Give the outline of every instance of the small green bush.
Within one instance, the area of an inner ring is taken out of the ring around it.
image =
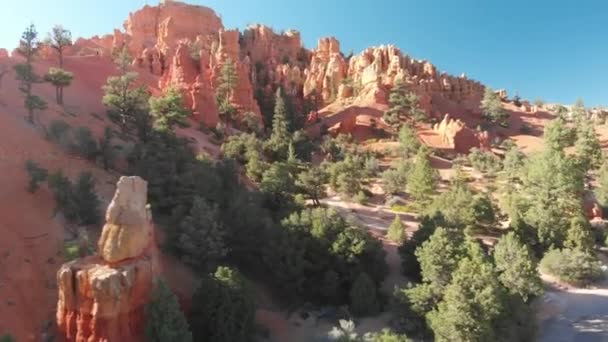
[[[354,201],[362,205],[368,204],[367,203],[370,197],[362,190],[360,190],[353,198]]]
[[[569,284],[580,286],[586,286],[602,278],[603,276],[601,265],[596,256],[590,253],[575,249],[563,249],[559,250],[555,249],[546,253],[540,263],[540,269],[544,272],[548,273]]]
[[[70,137],[71,126],[63,120],[53,120],[50,124],[47,133],[47,138],[52,141],[58,144],[64,148],[69,148],[71,144],[71,135]]]
[[[62,254],[66,262],[68,262],[76,259],[80,257],[80,249],[78,243],[75,241],[68,241],[63,243]]]
[[[71,150],[76,153],[84,157],[89,160],[95,160],[99,154],[99,150],[97,142],[94,138],[89,128],[85,127],[78,127],[73,133],[74,139],[71,145]]]
[[[32,193],[36,192],[39,187],[39,184],[43,182],[47,179],[48,175],[48,171],[45,169],[40,167],[38,164],[31,160],[27,160],[26,165],[26,170],[30,178],[28,185],[28,192]]]

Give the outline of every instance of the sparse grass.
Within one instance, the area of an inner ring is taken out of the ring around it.
[[[410,203],[406,204],[394,204],[389,207],[393,211],[403,213],[416,213],[420,212],[418,206],[414,203]]]

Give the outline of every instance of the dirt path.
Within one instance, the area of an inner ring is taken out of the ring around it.
[[[539,332],[538,341],[545,342],[593,342],[608,341],[608,278],[593,288],[576,288],[557,285],[551,277],[543,276],[543,280],[549,286],[544,295],[537,302],[538,308]]]

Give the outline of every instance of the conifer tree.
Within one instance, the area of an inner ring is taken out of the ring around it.
[[[415,121],[422,121],[426,119],[426,114],[419,106],[418,102],[419,100],[417,95],[412,92],[408,92],[406,87],[402,80],[397,80],[390,92],[388,101],[389,103],[389,109],[384,113],[383,118],[386,123],[392,126],[399,126],[403,117],[408,115]]]
[[[406,235],[403,223],[398,215],[395,215],[395,218],[388,228],[387,237],[392,241],[400,244],[404,242],[406,238]]]
[[[468,243],[477,245],[473,247],[469,246],[469,256],[461,260],[452,276],[452,280],[445,290],[445,294],[437,309],[427,316],[435,336],[435,341],[441,342],[446,341],[495,341],[494,320],[499,316],[503,309],[503,292],[491,263],[484,258],[483,253],[475,241]]]
[[[57,25],[53,27],[52,31],[44,42],[57,51],[59,63],[59,69],[63,69],[64,59],[64,49],[72,45],[72,36],[71,32],[60,25]]]
[[[44,81],[51,83],[56,89],[56,101],[58,105],[63,105],[63,92],[64,88],[70,85],[73,79],[73,73],[67,71],[59,68],[54,68],[52,67],[44,77]]]
[[[573,249],[578,249],[587,253],[592,253],[595,244],[595,240],[591,226],[587,219],[583,215],[579,215],[572,218],[570,222],[570,226],[567,232],[566,240],[564,245],[568,248]]]
[[[146,317],[146,323],[145,332],[146,342],[192,342],[192,335],[189,329],[188,323],[183,313],[180,308],[176,297],[163,280],[157,280],[152,295],[152,300],[147,304],[145,309]]]
[[[508,117],[508,113],[503,109],[499,95],[492,89],[486,86],[483,98],[481,102],[481,108],[483,113],[487,120],[494,123],[498,123],[505,122]]]
[[[177,237],[176,246],[182,255],[182,259],[187,263],[202,271],[207,271],[209,267],[213,267],[220,259],[226,255],[227,251],[225,240],[225,229],[220,221],[218,208],[210,205],[201,196],[195,196],[189,215],[183,218],[179,226],[179,236]]]
[[[32,64],[38,52],[39,48],[38,34],[33,24],[32,24],[23,32],[17,52],[25,58],[25,63],[15,64],[16,78],[20,83],[19,89],[24,95],[24,105],[28,112],[27,120],[31,123],[34,123],[34,115],[36,110],[43,110],[47,108],[46,102],[39,97],[33,94],[33,84],[41,82],[40,78],[35,72]]]
[[[436,185],[437,179],[437,171],[431,167],[429,155],[425,148],[420,148],[416,156],[416,159],[413,167],[409,175],[407,186],[407,190],[414,198],[418,204],[423,204],[427,202],[432,195]]]
[[[287,108],[282,93],[281,88],[278,88],[276,94],[274,112],[271,136],[267,142],[270,149],[272,151],[281,159],[285,158],[287,153],[291,138],[288,128],[289,124],[287,120]]]
[[[350,300],[350,307],[353,313],[360,316],[376,313],[379,309],[379,305],[376,290],[376,286],[371,278],[366,273],[362,272],[358,276],[353,283],[349,294]]]
[[[171,131],[175,125],[184,126],[187,124],[187,119],[190,113],[184,106],[182,99],[182,94],[174,87],[170,87],[161,97],[150,97],[149,101],[150,113],[154,121],[155,128],[165,131]]]
[[[582,165],[585,170],[594,169],[598,168],[601,164],[602,160],[602,148],[592,123],[588,120],[584,120],[577,124],[575,146],[577,155]]]
[[[537,270],[537,263],[534,259],[529,247],[521,242],[514,232],[510,232],[499,239],[494,251],[494,260],[500,281],[506,287],[510,293],[520,296],[523,301],[527,301],[530,297],[541,295],[542,291],[542,283]]]

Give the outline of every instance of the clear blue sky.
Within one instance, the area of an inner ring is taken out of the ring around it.
[[[551,102],[573,103],[579,97],[584,99],[587,105],[608,105],[608,1],[604,0],[415,0],[189,0],[189,2],[208,6],[219,12],[227,28],[243,28],[250,23],[264,23],[278,30],[292,28],[299,30],[302,34],[306,47],[314,47],[318,38],[330,35],[336,36],[341,42],[343,52],[348,53],[351,49],[356,53],[368,46],[392,43],[416,58],[431,60],[440,69],[453,74],[466,74],[494,88],[506,88],[512,93],[518,91],[522,97],[532,99],[539,97]],[[114,27],[121,27],[128,13],[146,4],[156,4],[157,0],[109,0],[99,1],[77,0],[12,0],[3,2],[0,14],[0,47],[12,48],[16,45],[21,32],[30,21],[36,24],[40,32],[47,32],[53,24],[61,24],[72,30],[75,36],[88,36],[110,32]]]

